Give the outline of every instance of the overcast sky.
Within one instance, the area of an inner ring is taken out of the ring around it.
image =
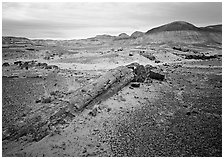
[[[222,23],[222,6],[221,2],[215,3],[208,2],[206,3],[167,3],[163,2],[157,3],[115,3],[71,3],[21,3],[23,2],[18,3],[14,2],[8,3],[4,2],[2,5],[2,32],[3,36],[21,36],[31,38],[41,38],[64,39],[75,39],[92,37],[97,35],[104,34],[117,35],[124,32],[130,35],[135,31],[141,31],[145,32],[150,29],[164,24],[179,20],[189,22],[197,26],[203,26]]]

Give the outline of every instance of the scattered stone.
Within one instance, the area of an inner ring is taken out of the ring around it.
[[[88,113],[90,115],[94,117],[96,116],[98,111],[97,112],[97,108],[94,108],[93,110]]]
[[[34,102],[36,103],[40,103],[41,101],[41,99],[38,99]]]
[[[140,98],[138,96],[134,96],[135,100],[136,99]]]
[[[129,53],[129,56],[133,56],[133,53]]]
[[[145,83],[150,84],[148,83],[152,83],[152,79],[148,78],[145,80]]]
[[[2,64],[2,66],[6,67],[11,65],[7,62],[6,62]]]
[[[169,64],[165,63],[164,62],[163,66],[169,66]]]
[[[107,107],[107,112],[110,112],[111,110],[110,106],[108,109]]]
[[[124,97],[120,95],[119,97],[118,95],[118,101],[126,101],[126,99]]]
[[[195,110],[191,110],[193,111],[189,111],[185,114],[189,116],[191,115],[195,115],[200,113]]]
[[[99,110],[102,110],[106,108],[107,106],[103,104],[100,104],[98,107]]]
[[[44,103],[51,103],[52,101],[51,97],[42,97],[41,102]]]
[[[87,149],[85,147],[83,151],[82,152],[82,153],[86,153],[87,151]]]
[[[131,86],[135,88],[136,88],[140,87],[140,83],[136,82],[131,83]]]
[[[23,62],[21,61],[16,61],[15,60],[14,65],[21,66]]]
[[[131,89],[135,89],[134,88],[130,86],[129,88]]]

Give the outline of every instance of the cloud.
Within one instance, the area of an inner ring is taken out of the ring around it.
[[[3,3],[2,10],[3,35],[13,35],[30,37],[35,38],[58,38],[69,38],[88,37],[103,33],[116,35],[122,32],[125,32],[130,34],[136,30],[146,31],[154,27],[177,20],[184,20],[192,23],[196,25],[207,25],[221,23],[221,11],[222,13],[221,3],[142,3],[70,3],[36,3],[19,3],[11,2],[9,3]]]

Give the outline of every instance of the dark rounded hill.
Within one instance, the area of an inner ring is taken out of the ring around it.
[[[140,37],[144,35],[144,33],[139,31],[136,31],[130,35],[132,36],[130,37],[135,38]]]
[[[191,30],[196,31],[200,30],[200,29],[192,24],[189,23],[184,21],[176,21],[165,25],[163,25],[159,27],[154,28],[146,32],[146,34],[158,32],[171,31],[178,31]]]

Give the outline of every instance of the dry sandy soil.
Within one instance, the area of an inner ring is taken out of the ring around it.
[[[152,46],[146,49],[153,54],[160,63],[148,59],[135,52],[132,57],[129,54],[132,48],[126,48],[122,51],[117,52],[113,51],[107,52],[107,48],[103,53],[88,51],[88,54],[84,51],[74,54],[66,54],[47,60],[39,58],[31,58],[39,61],[59,66],[60,70],[49,70],[33,68],[24,71],[13,66],[3,67],[3,76],[17,75],[24,78],[3,78],[3,131],[7,124],[25,116],[26,113],[46,104],[40,104],[35,102],[41,95],[50,93],[59,89],[63,93],[76,90],[82,86],[87,84],[103,75],[110,69],[135,62],[145,65],[149,64],[155,66],[155,70],[165,75],[166,79],[165,81],[152,80],[152,82],[146,83],[141,83],[139,88],[134,88],[128,85],[111,97],[100,102],[95,105],[89,106],[81,112],[77,112],[74,118],[68,122],[62,124],[40,141],[34,141],[30,139],[29,135],[24,136],[13,141],[8,140],[4,140],[2,146],[2,156],[47,156],[51,157],[56,156],[126,156],[135,156],[139,157],[148,156],[205,156],[222,156],[222,80],[221,59],[201,60],[187,60],[173,53],[177,52],[166,45]],[[42,78],[29,78],[34,74],[40,74]],[[55,101],[46,105],[52,105],[60,103],[60,100],[55,99]],[[6,59],[4,62],[13,63],[14,59]],[[215,49],[210,49],[212,53],[219,52]],[[97,110],[94,115],[90,113],[94,109]],[[26,60],[22,58],[16,58],[18,59]]]

